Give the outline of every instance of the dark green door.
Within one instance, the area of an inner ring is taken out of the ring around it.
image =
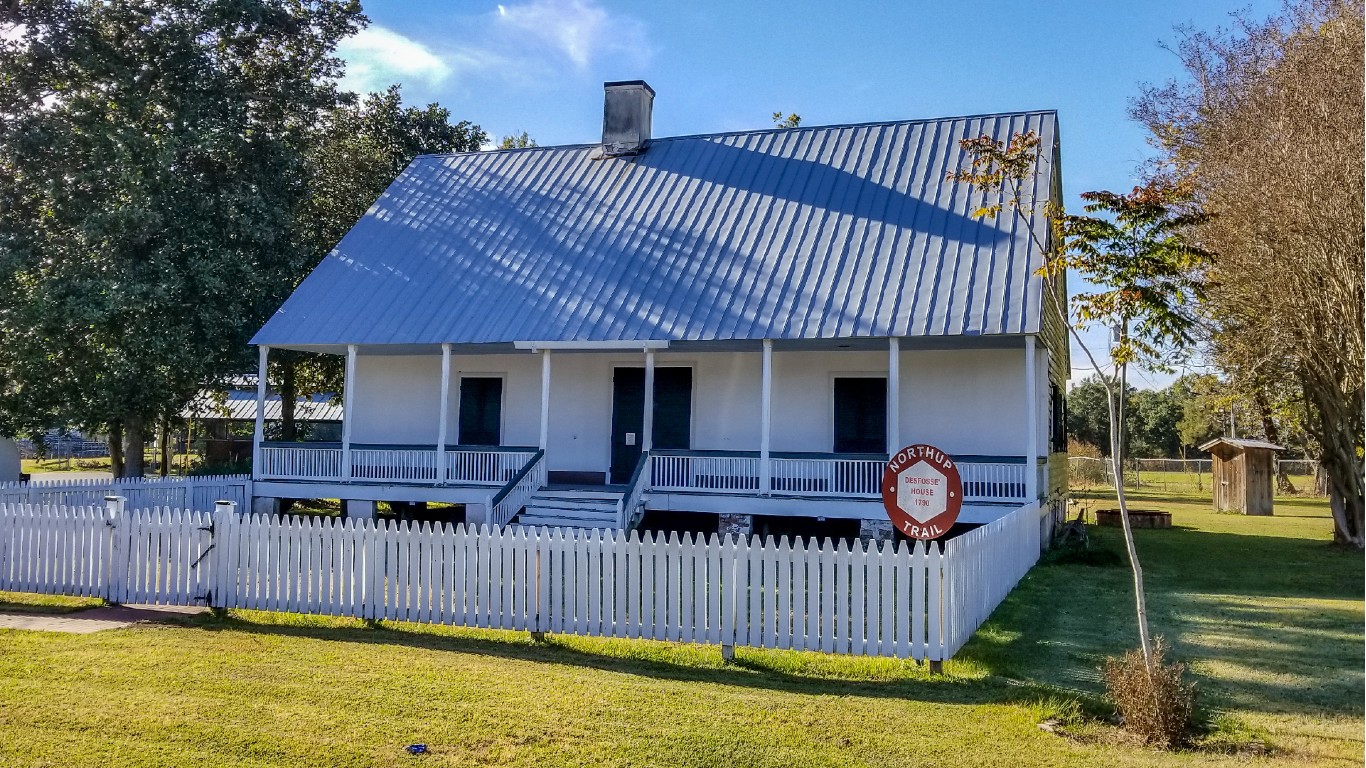
[[[644,368],[617,367],[614,372],[610,483],[621,484],[629,481],[641,454],[644,422]],[[655,369],[653,447],[685,449],[690,448],[692,387],[692,368],[663,367]]]
[[[464,445],[494,446],[500,444],[501,436],[502,379],[495,377],[465,377],[460,379],[458,443]]]
[[[887,427],[887,380],[880,377],[853,377],[834,379],[834,453],[884,453],[886,449]]]

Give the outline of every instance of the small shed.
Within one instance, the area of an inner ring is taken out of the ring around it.
[[[1249,515],[1272,515],[1273,509],[1274,453],[1284,448],[1263,440],[1231,438],[1224,437],[1210,441],[1200,446],[1200,450],[1211,453],[1212,463],[1214,505],[1215,511],[1234,511]]]

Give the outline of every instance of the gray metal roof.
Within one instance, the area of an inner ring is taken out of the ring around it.
[[[254,421],[256,417],[256,394],[254,390],[243,390],[231,389],[226,392],[202,391],[180,412],[181,418],[220,419]],[[308,398],[299,398],[296,403],[295,418],[301,422],[342,422],[342,405],[337,397],[327,394],[319,394]],[[281,397],[277,394],[268,394],[264,404],[265,420],[278,420],[282,418]]]
[[[982,197],[945,177],[966,162],[958,141],[986,133],[1005,140],[1020,131],[1041,133],[1044,165],[1035,183],[1038,196],[1047,198],[1055,172],[1056,113],[1041,112],[653,139],[639,156],[601,159],[596,144],[418,157],[253,338],[253,343],[281,346],[559,341],[790,339],[1035,333],[1039,330],[1040,256],[1013,216],[985,221],[971,218]]]
[[[1247,439],[1224,437],[1220,437],[1209,441],[1199,446],[1199,450],[1206,451],[1215,446],[1221,444],[1243,449],[1256,448],[1275,450],[1285,450],[1284,447],[1267,441],[1255,439]]]

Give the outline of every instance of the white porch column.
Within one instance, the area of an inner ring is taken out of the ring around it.
[[[451,348],[449,343],[441,344],[442,352],[439,416],[435,463],[437,484],[445,484],[447,477],[447,457],[445,449],[447,438],[448,406],[450,383],[450,366]]]
[[[352,477],[351,444],[352,427],[354,420],[354,411],[356,380],[356,365],[357,345],[347,345],[347,352],[344,375],[343,419],[342,432],[342,480],[349,481]]]
[[[551,362],[549,349],[540,350],[542,357],[541,400],[539,447],[542,451],[548,448],[548,421],[551,378]]]
[[[887,452],[889,457],[901,448],[901,440],[899,423],[900,403],[900,366],[899,339],[891,336],[889,343],[887,416]]]
[[[254,429],[253,462],[253,477],[259,479],[262,475],[262,457],[261,446],[264,436],[264,410],[267,382],[269,346],[261,345],[258,351],[258,377],[256,401],[256,413]]]
[[[641,451],[646,452],[651,451],[653,426],[655,363],[654,350],[647,349],[645,353],[644,388],[644,409],[641,442]]]
[[[1036,370],[1035,337],[1029,334],[1025,339],[1025,387],[1028,447],[1025,456],[1026,468],[1025,473],[1026,499],[1029,504],[1038,499],[1038,414],[1037,379]]]
[[[771,396],[772,374],[772,339],[764,339],[762,343],[763,347],[762,358],[761,413],[760,476],[759,492],[767,496],[771,491],[771,464],[770,460],[771,444]]]

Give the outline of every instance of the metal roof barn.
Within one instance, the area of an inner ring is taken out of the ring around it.
[[[1042,201],[1057,187],[1057,119],[1052,111],[718,134],[651,139],[640,154],[605,157],[599,144],[417,157],[257,334],[253,344],[314,349],[343,344],[374,345],[480,344],[537,341],[701,341],[1020,334],[1040,331],[1041,256],[1015,216],[976,220],[970,214],[985,202],[967,186],[945,178],[968,161],[958,141],[986,134],[1007,141],[1015,132],[1037,131],[1044,151],[1034,192]]]

